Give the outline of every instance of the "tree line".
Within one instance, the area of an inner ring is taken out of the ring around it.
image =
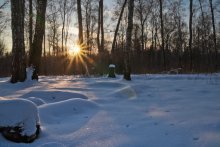
[[[217,72],[220,68],[220,23],[219,19],[220,15],[220,2],[216,0],[175,0],[171,1],[167,0],[114,0],[114,8],[108,9],[103,0],[51,0],[47,1],[43,0],[11,0],[11,23],[13,43],[12,53],[4,53],[5,49],[4,41],[0,41],[0,63],[1,71],[0,75],[12,75],[12,82],[22,81],[26,79],[25,72],[25,67],[32,65],[36,68],[32,79],[38,79],[38,74],[53,75],[76,74],[103,74],[107,72],[108,68],[108,64],[115,64],[117,73],[124,74],[124,79],[131,80],[130,73],[164,73],[173,69],[179,69],[185,73]],[[75,58],[69,55],[68,51],[74,43],[73,37],[79,38],[77,43],[83,48],[84,54],[79,61]],[[10,2],[6,1],[0,6],[0,24],[2,29],[6,24],[1,22],[9,22],[7,17],[3,16],[3,10]],[[73,33],[74,28],[78,28],[78,37]]]

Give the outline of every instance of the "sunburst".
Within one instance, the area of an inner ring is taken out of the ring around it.
[[[74,67],[78,69],[80,68],[80,69],[84,68],[86,72],[87,75],[89,75],[89,73],[87,63],[86,61],[90,61],[88,62],[93,63],[93,61],[91,61],[92,59],[88,57],[88,53],[87,48],[84,44],[77,44],[75,45],[71,47],[70,47],[69,51],[70,63],[68,67],[69,69],[71,66],[71,64],[74,64]]]
[[[81,54],[82,50],[80,46],[79,45],[75,45],[69,49],[69,54],[72,56],[79,56]]]

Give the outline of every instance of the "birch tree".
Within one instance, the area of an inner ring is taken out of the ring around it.
[[[11,19],[12,39],[12,54],[13,58],[12,61],[11,74],[11,78],[10,82],[12,83],[21,82],[25,81],[26,77],[26,72],[25,57],[25,53],[24,34],[24,18],[25,8],[25,4],[24,0],[11,0]]]
[[[133,24],[133,20],[134,4],[134,0],[128,0],[128,24],[126,32],[126,37],[125,54],[124,61],[125,65],[123,66],[125,66],[124,73],[124,79],[127,80],[131,80],[131,70],[130,59],[130,55],[132,43],[132,36]]]

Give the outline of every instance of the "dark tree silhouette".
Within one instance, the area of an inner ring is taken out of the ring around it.
[[[193,61],[192,52],[192,24],[193,10],[193,0],[190,0],[190,3],[189,8],[190,6],[189,10],[190,8],[189,16],[190,14],[189,19],[189,44],[190,58],[190,70],[192,71],[193,62],[192,59]]]
[[[78,25],[79,31],[79,44],[82,45],[83,43],[83,28],[82,19],[81,4],[81,0],[77,0],[77,9],[78,19],[78,23],[79,27]]]
[[[33,47],[30,53],[30,64],[34,66],[35,69],[33,73],[32,79],[37,80],[38,80],[38,76],[40,68],[40,65],[42,53],[42,48],[43,38],[45,31],[45,16],[47,4],[47,0],[38,0],[37,3],[37,11],[36,22],[34,38],[33,43]]]
[[[131,41],[132,37],[133,23],[133,18],[134,4],[134,0],[129,0],[128,3],[128,24],[126,34],[126,38],[125,53],[125,57],[124,61],[125,65],[123,66],[125,66],[124,73],[124,79],[127,80],[131,80],[131,72],[130,55],[132,43],[132,39]]]
[[[12,21],[11,19],[12,37],[13,42],[12,47],[12,53],[13,57],[12,61],[11,78],[11,83],[21,82],[25,81],[26,77],[26,73],[25,56],[24,34],[24,12],[25,4],[24,0],[11,0],[11,15]]]

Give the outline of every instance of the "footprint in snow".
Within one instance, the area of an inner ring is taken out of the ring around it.
[[[198,137],[194,137],[193,140],[196,141],[200,139]]]

